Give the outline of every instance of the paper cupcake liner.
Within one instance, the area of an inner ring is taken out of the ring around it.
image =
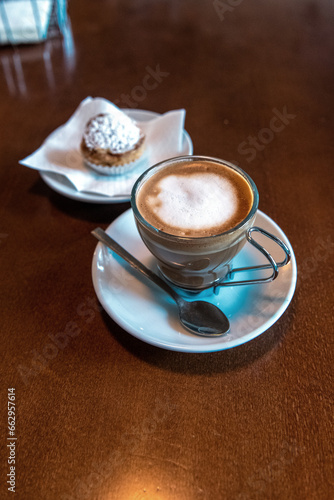
[[[100,165],[91,161],[86,157],[84,157],[84,161],[86,165],[94,170],[100,174],[105,175],[121,175],[125,173],[129,172],[134,169],[137,165],[138,161],[142,159],[145,148],[143,144],[136,150],[131,152],[132,159],[129,161],[123,160],[119,158],[117,164],[113,165]]]
[[[85,159],[84,162],[87,166],[102,175],[108,176],[115,175],[121,175],[131,171],[136,167],[138,160],[138,159],[135,160],[130,163],[125,164],[123,165],[111,166],[107,166],[97,165],[88,161],[89,160]]]

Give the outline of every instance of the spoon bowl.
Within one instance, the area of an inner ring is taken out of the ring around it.
[[[180,320],[184,327],[193,333],[202,336],[210,337],[213,336],[220,336],[228,332],[230,327],[229,322],[226,316],[217,306],[205,301],[198,301],[188,302],[179,297],[178,302]]]
[[[97,239],[120,256],[136,270],[141,273],[148,279],[161,288],[173,298],[178,307],[180,321],[185,328],[192,333],[201,336],[209,337],[221,336],[227,333],[230,327],[228,318],[218,307],[209,302],[200,300],[194,301],[188,301],[183,298],[170,286],[167,283],[145,266],[100,228],[97,228],[91,232]]]

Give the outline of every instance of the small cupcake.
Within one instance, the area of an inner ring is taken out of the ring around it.
[[[133,163],[141,157],[143,153],[145,136],[136,123],[123,113],[120,112],[116,114],[99,114],[90,119],[86,125],[81,142],[81,150],[85,163],[92,168],[102,174],[106,175],[110,175],[126,173],[133,165]]]

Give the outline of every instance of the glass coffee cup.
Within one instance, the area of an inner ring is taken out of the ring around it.
[[[254,226],[259,200],[257,186],[245,171],[229,162],[214,158],[202,156],[182,156],[160,162],[143,173],[137,180],[132,189],[131,203],[138,231],[144,243],[157,260],[158,268],[161,274],[169,283],[187,291],[197,292],[211,287],[261,283],[274,280],[278,274],[278,268],[288,263],[290,258],[289,248],[278,238],[265,230]],[[257,248],[268,259],[268,264],[234,270],[231,263],[247,241]],[[285,254],[283,261],[277,263],[270,253],[252,237],[254,232],[259,232],[276,242],[283,250]],[[271,268],[270,276],[246,280],[234,280],[236,272]]]

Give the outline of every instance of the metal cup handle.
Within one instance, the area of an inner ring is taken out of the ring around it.
[[[224,286],[231,286],[255,284],[260,284],[270,282],[276,279],[278,275],[278,269],[289,263],[291,256],[291,252],[287,245],[276,236],[261,228],[255,226],[249,229],[246,235],[248,242],[260,251],[266,258],[269,262],[268,264],[249,267],[237,268],[231,268],[223,280],[214,286],[214,291],[216,291],[217,287]],[[284,259],[280,262],[277,263],[270,253],[251,236],[254,231],[262,234],[272,240],[284,251],[285,255]],[[271,269],[272,273],[268,277],[247,280],[231,281],[230,278],[237,273],[241,273],[247,271],[262,270]]]

